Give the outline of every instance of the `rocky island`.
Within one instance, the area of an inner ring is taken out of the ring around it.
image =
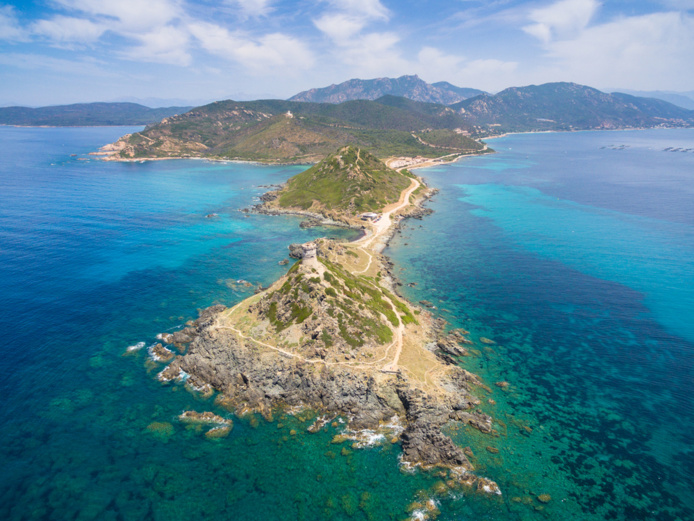
[[[352,244],[323,239],[293,247],[294,256],[300,258],[275,284],[232,307],[214,306],[203,311],[199,319],[172,335],[161,335],[162,340],[181,352],[158,376],[163,383],[186,376],[188,384],[205,392],[217,391],[216,404],[236,412],[255,411],[270,419],[279,408],[307,407],[320,414],[308,431],[316,431],[339,416],[347,423],[344,438],[358,440],[362,430],[383,432],[402,445],[402,462],[406,465],[441,468],[453,482],[462,482],[488,493],[501,493],[494,482],[475,475],[466,452],[441,431],[442,426],[457,421],[491,434],[493,419],[475,409],[480,402],[473,393],[483,382],[459,365],[460,358],[468,353],[462,345],[470,342],[462,330],[445,333],[444,322],[398,296],[382,250],[401,218],[414,212],[431,191],[410,171],[395,171],[365,151],[347,145],[290,181],[262,204],[266,211],[308,212],[364,228],[365,234]]]

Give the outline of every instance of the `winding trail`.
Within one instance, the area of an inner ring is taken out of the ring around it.
[[[371,266],[373,259],[373,253],[377,253],[371,247],[375,240],[383,236],[390,228],[392,224],[391,215],[399,211],[409,205],[409,201],[411,194],[420,187],[421,183],[416,179],[412,179],[410,186],[402,192],[398,202],[391,207],[386,209],[378,220],[373,224],[372,233],[369,237],[364,237],[357,241],[360,250],[368,256],[369,260],[365,268],[353,273],[358,274],[367,272]],[[398,364],[403,346],[404,325],[396,307],[392,301],[386,297],[398,320],[399,324],[395,331],[395,336],[396,350],[393,359],[382,367],[381,372],[394,373],[398,372]]]
[[[220,330],[230,330],[243,339],[248,340],[277,352],[288,358],[295,358],[308,363],[317,364],[322,364],[328,366],[347,366],[361,368],[371,367],[378,364],[386,360],[392,347],[397,344],[400,344],[396,349],[396,357],[398,357],[401,349],[402,335],[398,337],[396,333],[396,338],[386,349],[384,356],[371,362],[328,362],[322,359],[311,359],[299,354],[290,352],[247,335],[237,328],[231,326],[221,325],[218,317],[215,321],[213,328]],[[222,314],[229,318],[237,308],[242,305],[245,301],[244,300]],[[389,298],[388,300],[395,311],[395,308]],[[388,372],[397,372],[394,369]],[[383,370],[390,364],[387,364]],[[401,328],[403,323],[400,323]]]
[[[398,319],[398,327],[394,329],[395,336],[394,340],[386,349],[384,356],[377,360],[365,363],[359,362],[328,362],[322,359],[311,359],[258,340],[245,334],[237,328],[220,324],[219,317],[215,322],[215,329],[221,329],[230,330],[243,339],[249,340],[257,344],[275,351],[286,357],[299,359],[312,364],[318,363],[330,366],[339,366],[364,367],[373,366],[387,360],[392,347],[396,346],[393,358],[382,367],[381,371],[387,373],[398,373],[398,363],[403,347],[404,326],[397,308],[390,298],[384,295],[385,299],[391,307]],[[372,247],[374,241],[386,234],[392,224],[391,215],[399,211],[409,205],[409,199],[412,194],[421,184],[418,180],[412,179],[409,187],[401,193],[399,200],[385,209],[379,220],[373,223],[372,235],[363,237],[354,243],[369,259],[365,269],[352,272],[357,275],[367,272],[371,266],[375,252]],[[242,301],[222,314],[227,317],[231,317],[235,310],[246,301]]]
[[[372,235],[363,237],[355,242],[363,251],[371,245],[374,240],[385,234],[392,224],[391,215],[409,205],[409,198],[414,191],[421,185],[416,179],[412,179],[411,183],[409,188],[402,192],[399,201],[392,207],[384,211],[379,219],[372,226]]]

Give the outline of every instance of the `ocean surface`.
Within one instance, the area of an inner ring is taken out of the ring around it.
[[[674,130],[513,135],[488,142],[499,153],[417,172],[441,192],[427,205],[436,212],[422,220],[407,221],[388,249],[408,299],[431,301],[452,326],[468,329],[476,343],[463,364],[486,381],[481,408],[495,417],[496,438],[466,428],[450,432],[462,445],[472,447],[477,473],[498,481],[504,496],[438,493],[437,475],[399,470],[399,446],[388,443],[362,449],[330,442],[340,427],[309,435],[310,412],[277,416],[270,422],[256,416],[235,417],[182,385],[161,385],[154,377],[162,366],[149,359],[147,349],[160,333],[181,327],[202,308],[217,303],[232,305],[253,293],[254,285],[267,285],[283,273],[288,244],[325,235],[348,239],[353,232],[324,228],[300,229],[298,218],[251,215],[238,211],[254,204],[267,185],[283,182],[303,167],[181,161],[106,163],[86,155],[134,128],[0,128],[0,329],[3,333],[0,390],[0,519],[105,520],[409,519],[421,514],[412,503],[431,497],[437,502],[441,520],[694,520],[694,130]],[[229,437],[210,441],[199,430],[178,422],[177,416],[184,410],[212,411],[235,420]]]

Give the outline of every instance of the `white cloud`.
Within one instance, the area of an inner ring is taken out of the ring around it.
[[[0,6],[0,40],[17,41],[25,41],[28,36],[26,32],[21,26],[12,6]]]
[[[99,39],[106,29],[104,25],[95,23],[85,19],[61,16],[57,16],[48,20],[40,20],[31,26],[31,32],[36,35],[43,36],[57,43],[90,43]]]
[[[371,75],[383,76],[407,68],[407,63],[395,46],[401,41],[398,35],[390,31],[374,32],[364,32],[370,24],[377,22],[389,22],[390,12],[379,0],[329,0],[330,9],[321,16],[312,20],[316,28],[324,34],[336,47],[333,51],[334,59],[346,65],[353,66],[360,76]]]
[[[468,86],[485,89],[491,89],[501,81],[508,84],[510,79],[518,69],[518,63],[491,59],[466,60],[463,56],[446,54],[435,48],[425,47],[419,52],[416,63],[411,65],[409,70],[416,70],[421,76],[429,81],[436,81],[445,80],[460,86]]]
[[[691,64],[694,53],[694,16],[679,12],[662,12],[638,16],[624,17],[600,24],[584,27],[571,38],[552,39],[544,43],[546,55],[551,61],[537,71],[544,81],[568,80],[600,87],[620,87],[646,90],[667,89],[689,89],[694,82],[694,69]]]
[[[464,60],[464,57],[444,53],[438,49],[430,47],[423,47],[417,55],[417,66],[416,70],[422,75],[428,78],[448,78],[452,72],[460,68],[461,64]]]
[[[314,25],[322,32],[338,45],[345,45],[349,44],[351,38],[361,31],[366,25],[368,21],[362,18],[356,18],[350,15],[342,13],[334,13],[332,14],[327,14],[319,18],[314,20]]]
[[[377,0],[334,0],[329,3],[334,8],[313,21],[315,26],[338,45],[349,47],[358,34],[369,24],[376,21],[387,21],[390,15],[389,11]]]
[[[600,5],[596,0],[561,0],[549,6],[531,11],[528,18],[535,23],[522,27],[524,31],[539,39],[545,44],[553,40],[573,37],[587,27]]]
[[[395,33],[371,33],[360,37],[348,46],[340,50],[343,62],[354,67],[362,75],[382,76],[399,73],[403,73],[408,70],[409,64],[395,47],[400,40]]]
[[[189,28],[192,34],[204,50],[229,60],[238,62],[257,73],[277,74],[277,67],[288,73],[294,70],[305,70],[311,67],[314,62],[313,54],[303,43],[294,37],[278,33],[268,34],[256,39],[239,32],[231,32],[225,28],[214,24],[200,22],[192,24]]]
[[[636,88],[653,89],[669,85],[673,88],[686,88],[694,83],[694,72],[691,64],[694,53],[694,17],[673,12],[652,14],[621,19],[586,29],[577,38],[551,43],[548,47],[549,56],[557,60],[561,69],[575,78],[601,85],[632,85]]]
[[[187,30],[172,26],[163,26],[150,31],[136,36],[139,45],[124,52],[123,56],[131,60],[164,63],[169,64],[186,66],[191,64],[192,58],[188,51],[190,36]]]
[[[459,74],[460,77],[465,79],[465,84],[470,85],[479,85],[484,86],[489,84],[490,77],[494,83],[499,83],[499,77],[508,77],[514,74],[518,67],[518,63],[493,59],[478,59],[466,63]]]
[[[109,27],[118,31],[133,32],[145,32],[151,29],[163,26],[183,16],[184,12],[178,0],[55,0],[63,7],[97,17],[101,17],[116,22],[115,26]]]
[[[229,0],[230,3],[238,5],[241,9],[244,15],[254,17],[267,16],[272,10],[271,6],[272,0]]]

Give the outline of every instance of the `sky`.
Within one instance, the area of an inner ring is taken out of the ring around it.
[[[694,0],[181,0],[31,0],[0,2],[0,105],[17,104],[31,106],[98,101],[143,100],[155,105],[153,98],[197,104],[220,99],[286,98],[304,90],[358,78],[395,77],[414,73],[427,82],[447,81],[455,85],[496,92],[508,87],[559,81],[570,81],[610,91],[620,89],[682,91],[694,91]]]

